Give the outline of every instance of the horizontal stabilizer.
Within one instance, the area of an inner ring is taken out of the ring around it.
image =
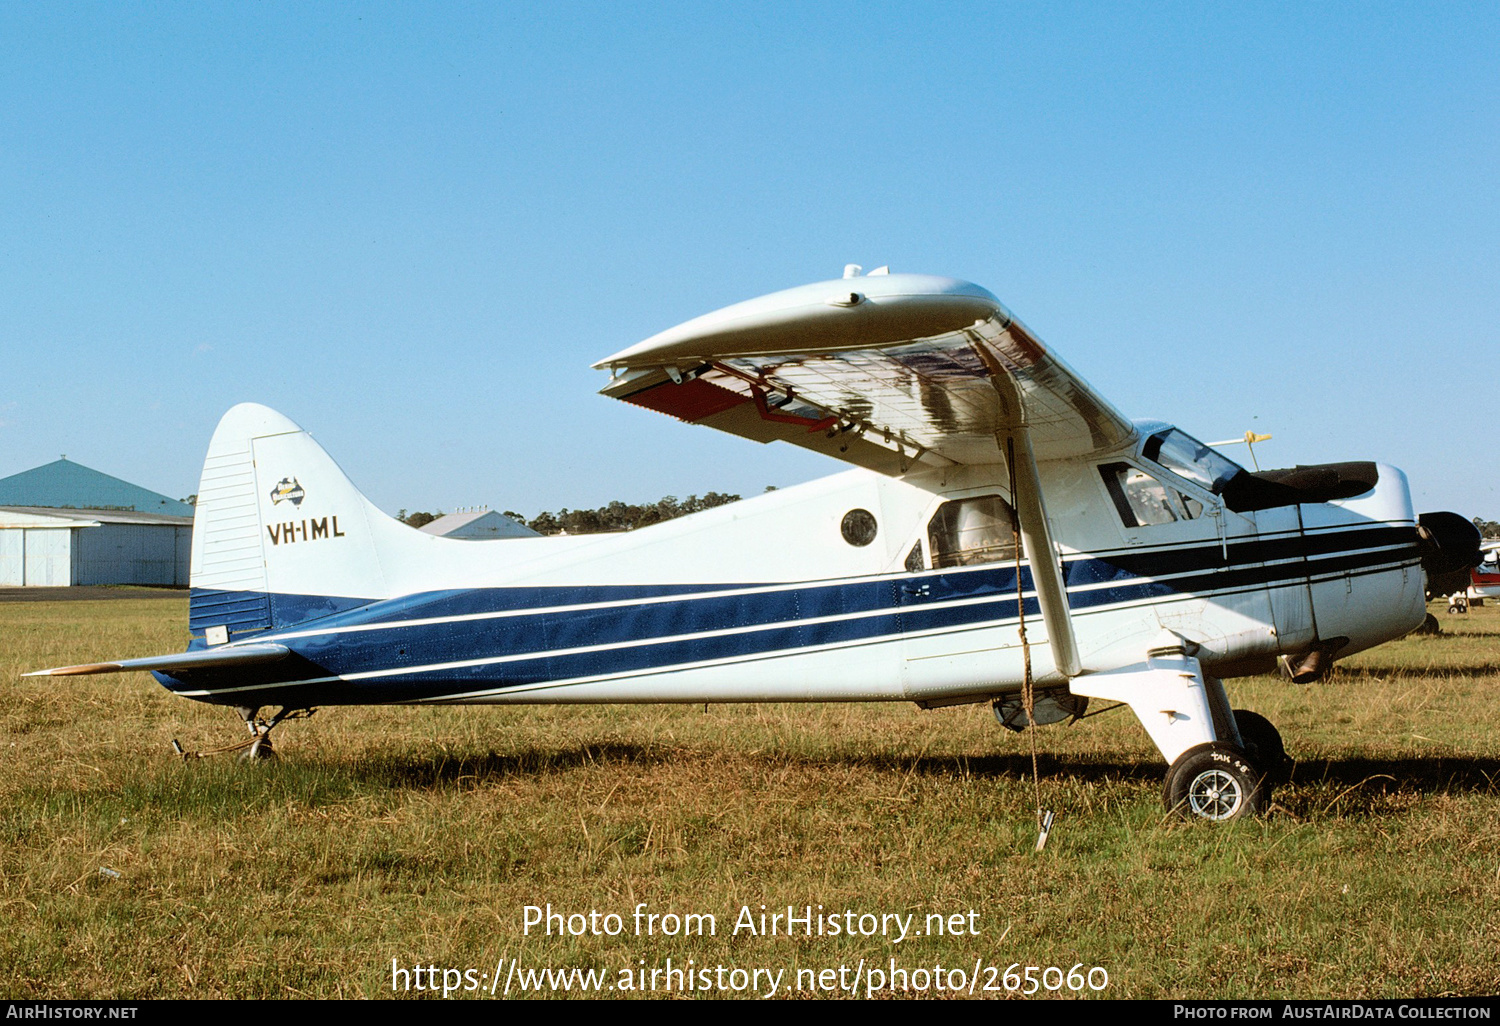
[[[31,672],[23,676],[46,676],[85,675],[135,671],[162,671],[171,673],[204,669],[245,666],[273,662],[286,657],[290,650],[284,645],[263,643],[189,651],[182,653],[91,664],[76,665]]]

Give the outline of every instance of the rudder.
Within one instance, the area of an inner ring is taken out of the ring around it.
[[[376,536],[410,531],[368,503],[324,450],[298,425],[267,407],[247,402],[234,407],[221,419],[209,447],[200,482],[193,535],[189,624],[193,636],[212,644],[304,622],[386,596]]]

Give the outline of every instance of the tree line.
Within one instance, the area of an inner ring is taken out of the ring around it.
[[[741,496],[709,492],[701,498],[693,494],[681,502],[674,496],[666,496],[652,504],[634,505],[616,501],[594,510],[569,510],[565,508],[555,513],[544,511],[529,520],[522,514],[506,510],[503,515],[542,534],[555,534],[565,531],[569,534],[599,533],[630,530],[740,500]],[[409,513],[403,507],[395,518],[417,529],[445,515],[441,510],[434,512],[419,511]],[[1485,540],[1500,539],[1500,522],[1474,517],[1472,522]],[[197,497],[196,493],[178,501],[196,506]],[[773,486],[767,486],[767,491],[775,490]]]
[[[692,495],[680,500],[675,496],[668,495],[653,503],[633,504],[616,501],[594,509],[543,511],[531,518],[511,510],[503,511],[503,515],[543,535],[566,533],[570,535],[629,531],[741,500],[741,495],[709,492],[702,496]],[[419,528],[441,517],[444,512],[409,512],[402,508],[397,514],[397,519],[410,526]]]

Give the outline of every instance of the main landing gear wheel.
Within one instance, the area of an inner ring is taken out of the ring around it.
[[[1268,782],[1281,783],[1288,779],[1289,762],[1279,730],[1267,719],[1252,711],[1235,709],[1233,713],[1246,753],[1252,764],[1264,771]]]
[[[1246,755],[1234,746],[1211,741],[1191,748],[1177,759],[1168,770],[1164,784],[1164,798],[1167,808],[1189,818],[1222,821],[1247,817],[1262,812],[1268,801],[1267,789],[1262,775]]]

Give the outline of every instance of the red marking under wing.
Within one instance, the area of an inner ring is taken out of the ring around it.
[[[624,401],[689,422],[695,422],[750,401],[749,397],[700,378],[678,384],[665,382],[631,395],[622,397]]]

